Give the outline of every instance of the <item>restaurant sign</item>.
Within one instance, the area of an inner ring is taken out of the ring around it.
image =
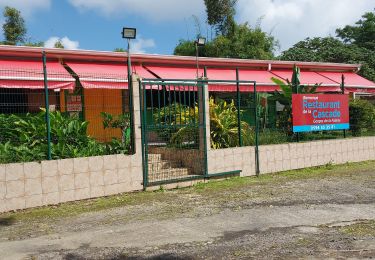
[[[348,95],[336,94],[292,94],[292,101],[293,127],[293,132],[306,132],[315,131],[338,130],[349,129],[349,100]]]

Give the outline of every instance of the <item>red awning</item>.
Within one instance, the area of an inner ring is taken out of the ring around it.
[[[92,63],[72,62],[68,62],[67,65],[76,73],[79,78],[81,83],[84,88],[95,88],[118,89],[128,89],[127,68],[126,64],[112,63]],[[142,67],[137,65],[132,65],[132,72],[137,74],[142,77],[149,78],[154,78],[154,76]]]
[[[320,85],[322,86],[318,87],[317,92],[339,92],[341,91],[339,83],[316,72],[308,71],[301,71],[300,76],[300,83],[303,85],[310,85],[312,86],[316,84],[322,84]],[[288,78],[290,82],[291,81],[293,72],[292,70],[273,70],[272,73],[286,81]]]
[[[146,66],[144,67],[151,71],[159,77],[159,78],[164,79],[179,79],[192,80],[194,81],[197,77],[197,72],[196,68],[192,67],[173,67],[153,66]],[[198,77],[202,77],[204,73],[202,69],[200,69],[198,73]]]
[[[271,78],[276,76],[267,71],[251,70],[240,69],[239,74],[240,80],[252,81],[256,81],[257,87],[257,91],[262,92],[271,92],[277,90],[279,87],[272,82]],[[191,80],[193,83],[197,76],[197,72],[196,68],[192,67],[174,67],[152,66],[147,66],[147,68],[158,76],[162,79],[183,79],[187,81]],[[210,80],[236,80],[236,69],[230,69],[208,68],[207,71],[207,78]],[[235,83],[223,82],[211,82],[209,85],[209,91],[222,92],[236,92],[236,87]],[[253,92],[253,85],[249,83],[242,83],[240,86],[240,92]],[[203,76],[203,69],[200,68],[198,72],[199,77]]]
[[[317,72],[321,75],[335,81],[335,82],[340,83],[341,83],[342,78],[341,80],[342,75],[344,75],[344,84],[345,88],[375,88],[375,83],[362,77],[359,75],[352,72],[341,73],[339,72]]]
[[[256,81],[257,91],[260,92],[272,92],[280,88],[270,79],[273,77],[279,78],[268,71],[262,70],[257,70],[239,69],[239,80],[248,81]],[[219,80],[236,80],[236,69],[210,69],[210,67],[207,71],[207,75],[208,79]],[[225,83],[213,83],[209,85],[209,90],[219,92],[236,92],[236,85],[232,83],[231,84]],[[249,83],[240,83],[240,92],[253,92],[253,84]]]
[[[40,89],[44,89],[44,82],[43,65],[42,61],[28,60],[16,60],[6,59],[4,60],[0,60],[0,88],[17,88]],[[58,61],[47,61],[46,66],[47,70],[48,88],[51,89],[70,89],[74,88],[75,80]]]

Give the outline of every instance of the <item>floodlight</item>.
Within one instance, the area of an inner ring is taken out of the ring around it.
[[[200,37],[194,42],[199,46],[204,46],[206,42],[206,38],[202,37]]]
[[[122,37],[128,39],[135,39],[136,37],[136,28],[132,28],[124,27],[122,33]]]

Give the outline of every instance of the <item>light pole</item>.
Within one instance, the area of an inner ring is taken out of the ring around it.
[[[195,41],[196,53],[196,67],[197,65],[196,75],[197,81],[199,76],[198,73],[199,75],[199,65],[198,61],[199,53],[199,48],[200,46],[204,46],[206,42],[206,38],[202,37],[200,37]]]
[[[122,31],[122,38],[127,39],[127,48],[128,60],[127,65],[128,63],[128,84],[130,84],[131,76],[131,66],[130,49],[130,40],[136,38],[136,28],[132,28],[124,27]]]
[[[129,102],[130,122],[130,129],[131,127],[130,136],[130,148],[132,153],[135,153],[134,144],[134,128],[133,115],[134,111],[133,102],[133,93],[132,82],[131,69],[130,40],[136,38],[136,28],[133,28],[123,27],[122,34],[122,38],[127,39],[127,72],[129,95]]]

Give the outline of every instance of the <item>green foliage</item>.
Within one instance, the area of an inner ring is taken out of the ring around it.
[[[259,144],[262,145],[273,144],[277,144],[286,143],[290,141],[287,135],[283,132],[277,129],[276,130],[270,129],[263,129],[263,130],[259,132]]]
[[[350,102],[349,106],[350,124],[350,128],[353,136],[359,136],[368,132],[375,132],[375,106],[365,100],[355,99]]]
[[[277,45],[277,41],[271,36],[262,31],[259,27],[252,29],[247,23],[239,25],[234,25],[233,33],[229,36],[220,35],[213,40],[209,42],[204,46],[200,47],[200,56],[207,57],[226,57],[248,59],[273,59],[273,52]],[[175,48],[174,55],[195,56],[195,46],[194,41],[180,40],[179,44]]]
[[[0,138],[0,163],[38,161],[47,159],[47,144],[45,118],[45,110],[37,114],[28,114],[21,116],[0,114],[0,123],[1,127]],[[51,138],[51,151],[53,159],[71,158],[109,154],[126,153],[128,150],[128,144],[115,139],[112,142],[105,144],[100,143],[87,135],[87,130],[88,122],[82,121],[78,118],[65,116],[59,112],[50,112]]]
[[[128,113],[126,113],[118,115],[115,116],[105,112],[101,112],[101,115],[103,119],[103,125],[105,129],[108,128],[118,128],[122,130],[123,132],[130,128],[130,114]]]
[[[5,21],[2,27],[3,27],[3,31],[5,39],[5,44],[10,45],[15,45],[19,43],[24,41],[27,30],[25,26],[25,22],[21,15],[21,12],[14,8],[7,6],[4,9],[3,14]]]
[[[125,52],[127,51],[123,48],[116,48],[112,51],[117,52]]]
[[[193,127],[198,121],[198,108],[191,108],[178,103],[168,106],[163,107],[153,112],[153,118],[154,124],[161,126],[166,126],[156,130],[160,138],[164,140],[168,140],[172,143],[181,143],[188,136],[187,133],[188,130],[184,129],[182,131],[180,125],[187,125],[190,121]],[[176,134],[179,130],[179,132],[176,136]]]
[[[375,81],[375,13],[371,12],[361,16],[364,18],[357,22],[355,26],[348,25],[341,29],[337,29],[336,32],[339,39],[331,37],[319,38],[308,38],[295,44],[295,45],[281,54],[280,59],[285,60],[323,62],[350,63],[357,63],[362,64],[359,74],[370,80]]]
[[[65,47],[59,39],[54,45],[54,48],[57,48],[64,49]]]
[[[288,78],[286,82],[280,79],[272,77],[271,80],[280,87],[281,91],[275,91],[270,98],[270,100],[278,101],[281,104],[285,106],[279,119],[279,126],[285,130],[289,135],[292,135],[292,94],[300,93],[301,94],[311,94],[315,93],[320,84],[316,84],[312,86],[306,85],[301,85],[299,79],[300,73],[300,69],[295,65],[293,69],[292,79],[291,83]]]
[[[345,43],[351,43],[364,48],[371,50],[375,50],[375,12],[366,12],[359,21],[357,21],[355,26],[348,25],[341,29],[336,29],[337,36],[341,38]]]
[[[23,44],[24,46],[33,47],[44,47],[44,42],[40,41],[41,42],[26,42]]]
[[[178,44],[175,48],[174,51],[174,55],[187,56],[195,56],[196,54],[195,44],[194,41],[192,41],[180,39]],[[200,56],[204,56],[205,51],[200,50]],[[206,49],[207,47],[203,46],[205,47],[199,48],[202,49]]]
[[[235,11],[234,7],[237,1],[238,0],[204,0],[206,8],[207,17],[207,21],[209,25],[213,26],[215,29],[217,34],[224,35],[228,35],[232,33],[235,25],[234,19]]]
[[[108,144],[108,148],[110,151],[115,150],[119,151],[127,150],[128,152],[130,145],[130,137],[131,139],[130,133],[131,129],[130,118],[130,114],[126,113],[118,115],[115,116],[105,112],[102,112],[101,115],[103,119],[103,125],[104,129],[111,128],[116,129],[120,129],[122,134],[122,138],[120,143],[116,138],[113,138],[111,144]]]
[[[164,107],[154,113],[154,119],[155,124],[168,126],[158,131],[158,135],[165,140],[170,140],[170,145],[180,147],[184,144],[193,143],[198,141],[199,134],[198,129],[199,116],[198,105],[193,108],[179,104],[173,106]],[[211,98],[209,103],[210,109],[211,146],[216,149],[239,146],[237,109],[233,100],[230,103],[220,99],[215,100]],[[252,134],[252,130],[246,122],[242,121],[241,126],[242,136],[244,145],[249,145],[254,143],[254,137]]]
[[[229,103],[223,100],[218,99],[216,102],[211,97],[210,102],[210,110],[211,146],[215,149],[234,147],[239,146],[238,127],[238,116],[237,109],[235,105],[233,100]],[[241,132],[243,139],[244,145],[250,145],[253,139],[251,135],[252,131],[249,125],[245,122],[241,120]]]

